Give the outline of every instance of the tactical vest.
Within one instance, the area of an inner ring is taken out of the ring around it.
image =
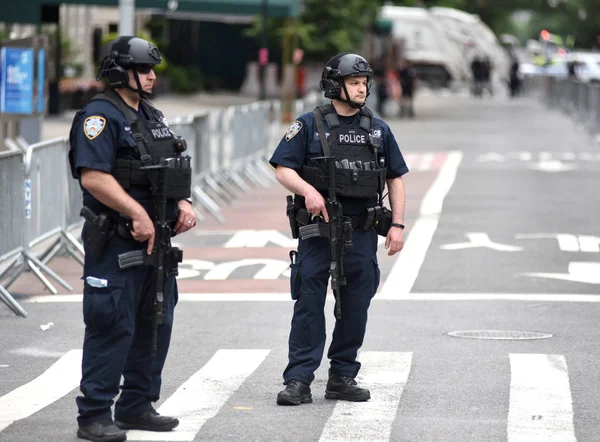
[[[325,157],[333,156],[335,160],[335,172],[336,196],[361,199],[370,199],[379,196],[380,202],[385,184],[386,170],[384,164],[378,153],[382,139],[373,137],[373,114],[367,107],[362,108],[360,116],[360,123],[358,128],[342,127],[337,114],[332,104],[319,106],[313,111]],[[320,191],[328,190],[328,176],[326,162],[317,158],[309,158],[306,165],[302,166],[301,177]],[[330,133],[329,137],[325,139],[325,129],[322,124],[323,118],[326,122]]]
[[[131,146],[117,146],[116,159],[112,174],[117,181],[126,191],[134,187],[151,187],[148,172],[142,167],[160,164],[161,158],[174,160],[174,167],[168,167],[166,171],[167,185],[167,198],[176,200],[189,198],[191,193],[191,176],[190,157],[180,155],[186,145],[184,141],[175,137],[169,128],[161,120],[157,111],[151,103],[146,100],[141,100],[140,105],[142,109],[152,120],[139,119],[139,115],[127,106],[114,90],[110,89],[93,97],[91,101],[98,100],[107,100],[122,112],[131,128],[133,138],[137,148],[132,149]],[[72,176],[77,177],[72,158],[74,147],[72,138],[70,155]]]

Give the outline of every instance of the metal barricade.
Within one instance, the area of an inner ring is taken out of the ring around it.
[[[600,135],[600,86],[596,84],[585,83],[577,81],[565,79],[559,79],[552,77],[526,77],[524,84],[526,93],[539,99],[547,106],[560,109],[571,117],[591,135],[597,139]]]
[[[63,158],[68,172],[65,176],[65,191],[66,217],[64,226],[54,244],[50,247],[40,256],[40,259],[45,265],[58,253],[63,250],[77,260],[83,266],[83,257],[85,254],[83,246],[71,232],[77,229],[81,229],[85,221],[80,214],[83,205],[82,196],[82,191],[78,180],[72,178],[70,171],[70,166],[68,160],[68,155],[69,143],[68,138],[64,138],[64,153]]]
[[[19,151],[0,152],[0,206],[2,215],[0,217],[0,264],[7,263],[4,271],[0,272],[0,281],[16,264],[21,256],[24,249],[26,226],[23,220],[26,208],[25,166],[23,160],[23,153]],[[26,312],[9,293],[7,289],[0,284],[0,300],[5,304],[16,314],[23,317],[27,316]]]
[[[8,288],[24,271],[30,269],[45,286],[54,294],[59,293],[45,276],[46,273],[68,290],[72,290],[71,286],[39,259],[31,253],[31,248],[58,234],[64,235],[68,238],[65,231],[67,210],[66,205],[68,167],[65,159],[66,145],[66,139],[62,137],[35,144],[28,147],[24,157],[25,171],[25,188],[28,204],[25,210],[25,223],[26,228],[23,248],[20,252],[21,260],[15,261],[14,272],[4,287]]]

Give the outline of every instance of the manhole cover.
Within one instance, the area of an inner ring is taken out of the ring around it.
[[[523,340],[546,339],[552,337],[552,334],[547,333],[520,331],[490,330],[470,330],[466,331],[457,331],[449,332],[448,335],[454,337],[476,339],[501,340]]]

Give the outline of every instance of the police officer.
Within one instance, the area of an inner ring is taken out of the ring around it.
[[[162,371],[169,346],[173,321],[173,312],[178,296],[174,274],[167,276],[164,286],[164,317],[153,338],[153,323],[156,267],[144,264],[120,269],[118,256],[124,252],[139,251],[151,255],[155,246],[155,223],[158,207],[147,167],[166,159],[180,166],[176,171],[167,173],[167,196],[166,215],[174,234],[182,234],[196,225],[196,217],[189,199],[191,174],[188,157],[181,156],[186,144],[171,133],[162,114],[148,101],[156,78],[153,67],[161,63],[161,56],[154,44],[139,38],[122,36],[108,43],[101,56],[99,77],[107,81],[109,89],[95,97],[75,116],[71,130],[69,158],[73,177],[79,179],[83,192],[83,203],[97,219],[87,219],[82,232],[85,247],[83,316],[85,327],[80,395],[76,400],[79,412],[77,437],[94,441],[122,441],[126,439],[125,429],[139,429],[151,431],[170,431],[180,423],[173,417],[160,416],[151,404],[159,399]],[[119,390],[121,375],[124,379],[112,421],[111,406]],[[109,222],[109,229],[95,225],[100,218]],[[155,354],[151,347],[156,342]]]
[[[346,285],[341,288],[341,318],[336,320],[328,355],[330,366],[325,398],[353,401],[365,401],[371,399],[369,390],[359,387],[355,379],[360,368],[357,353],[363,342],[367,320],[367,310],[379,284],[380,276],[376,253],[378,232],[386,237],[385,246],[391,256],[402,249],[404,242],[403,230],[405,199],[402,177],[408,170],[395,138],[387,124],[374,116],[365,104],[372,82],[373,72],[368,62],[358,54],[342,53],[330,58],[324,69],[320,86],[331,103],[304,115],[294,121],[269,161],[276,169],[276,177],[285,188],[295,194],[294,210],[298,224],[314,223],[320,219],[327,224],[330,216],[327,212],[327,172],[320,167],[318,158],[324,156],[323,142],[335,159],[336,198],[342,203],[344,219],[352,223],[352,247],[347,250],[344,261]],[[329,239],[321,237],[299,239],[297,255],[291,266],[291,295],[295,301],[289,341],[288,364],[283,373],[285,389],[277,394],[277,404],[294,405],[313,402],[310,386],[323,355],[326,336],[324,308],[330,271]],[[382,195],[384,184],[388,187],[391,213],[384,211]],[[389,216],[387,232],[375,228],[387,212]],[[320,133],[319,126],[327,133]]]

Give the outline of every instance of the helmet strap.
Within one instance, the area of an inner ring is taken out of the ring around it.
[[[129,84],[129,81],[126,86],[126,87],[131,90],[137,93],[140,97],[140,99],[145,99],[152,98],[153,94],[152,92],[148,92],[144,91],[141,85],[141,84],[137,70],[136,70],[134,66],[132,69],[137,86],[137,89],[132,88]]]
[[[348,98],[341,98],[341,93],[337,100],[339,101],[346,104],[355,109],[360,109],[366,105],[366,99],[370,94],[370,87],[367,87],[367,93],[364,102],[359,104],[359,103],[354,102]],[[340,82],[346,97],[349,97],[349,95],[343,78]]]

